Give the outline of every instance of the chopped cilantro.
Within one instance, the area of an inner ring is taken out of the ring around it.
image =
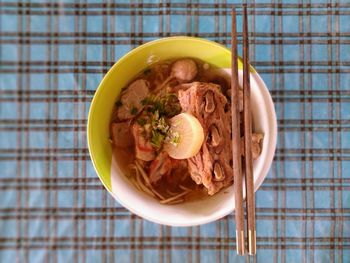
[[[147,137],[150,138],[151,143],[156,150],[160,150],[163,145],[164,141],[165,141],[174,145],[177,146],[180,140],[178,133],[171,133],[170,126],[168,122],[168,118],[170,118],[181,112],[181,107],[178,100],[176,94],[172,93],[159,96],[151,95],[141,100],[141,104],[145,107],[146,116],[142,116],[136,120],[139,125],[143,126],[144,130],[147,131]],[[137,113],[137,109],[134,106],[131,110],[131,113],[135,115]]]
[[[139,110],[135,107],[132,107],[131,111],[130,109],[130,113],[133,115],[136,115],[138,111]]]
[[[166,95],[166,100],[164,104],[164,111],[167,117],[171,118],[172,117],[180,113],[181,111],[181,107],[180,105],[177,97],[176,94],[172,93]]]
[[[153,95],[148,96],[148,97],[140,101],[143,106],[147,105],[147,109],[146,107],[147,112],[154,113],[158,111],[158,112],[160,116],[164,116],[170,118],[180,113],[181,111],[181,107],[177,98],[176,94],[172,93],[168,94],[166,94],[160,97],[157,97]]]
[[[157,101],[153,103],[155,104],[153,105],[155,110],[159,112],[159,113],[163,115],[164,113],[164,103],[161,101]]]
[[[148,104],[148,98],[147,97],[141,100],[141,103],[144,107],[144,105]]]
[[[144,126],[147,122],[147,120],[142,118],[138,118],[140,119],[137,119],[137,123],[142,126]]]
[[[158,121],[159,117],[160,117],[159,113],[160,112],[156,110],[154,113],[153,117],[154,121]]]
[[[118,99],[115,103],[116,108],[117,107],[121,107],[122,105],[122,103],[120,99]]]
[[[143,74],[147,75],[151,73],[151,69],[149,68],[148,68],[144,70]]]
[[[165,138],[165,137],[166,136],[161,133],[157,131],[153,130],[152,129],[152,133],[151,142],[154,147],[158,149],[161,147],[163,142]]]

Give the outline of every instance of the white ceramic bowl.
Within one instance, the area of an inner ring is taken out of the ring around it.
[[[233,212],[234,208],[234,191],[232,186],[208,198],[175,205],[163,205],[153,198],[144,193],[137,190],[128,180],[122,172],[116,160],[112,156],[110,173],[111,179],[111,187],[108,187],[108,182],[102,178],[103,169],[99,165],[100,162],[94,153],[93,145],[95,136],[90,128],[92,125],[88,124],[89,149],[95,168],[103,183],[116,200],[132,212],[150,221],[165,225],[176,226],[191,226],[203,224],[211,222],[221,218]],[[254,161],[254,187],[256,191],[262,183],[267,174],[274,156],[277,134],[277,127],[276,116],[272,99],[265,84],[256,71],[250,75],[251,91],[251,100],[254,128],[255,131],[259,131],[264,133],[262,152],[259,158]],[[197,57],[208,62],[217,61],[217,58],[211,58],[209,53],[208,59],[204,58],[201,51],[197,56],[195,50],[199,49],[194,46],[192,52],[187,54],[185,49],[182,50],[181,45],[185,48],[188,44],[195,45],[199,45],[198,47],[208,48],[209,51],[218,52],[228,60],[230,59],[230,52],[225,47],[213,42],[201,39],[181,37],[163,39],[151,42],[137,48],[128,54],[115,64],[102,82],[96,94],[89,113],[89,123],[93,122],[94,116],[93,106],[99,106],[99,97],[103,96],[105,85],[118,80],[118,67],[129,61],[138,57],[140,52],[144,54],[149,54],[149,57],[157,58],[157,55],[164,57],[168,49],[167,44],[179,47],[177,57],[184,57],[188,56]],[[110,114],[113,106],[113,101],[111,105],[103,105]],[[99,154],[102,154],[109,149],[100,148]],[[240,69],[240,83],[242,79],[242,72]],[[115,92],[115,100],[119,92]],[[135,74],[130,76],[130,81]],[[103,127],[103,129],[108,129],[108,127]],[[95,141],[100,137],[96,137]]]

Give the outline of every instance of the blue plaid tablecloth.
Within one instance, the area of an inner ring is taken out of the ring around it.
[[[248,258],[236,256],[234,216],[230,215],[213,223],[197,227],[179,228],[157,225],[133,215],[114,200],[102,186],[93,168],[87,151],[86,134],[87,114],[91,100],[100,81],[111,65],[132,48],[154,39],[177,35],[199,36],[230,46],[230,1],[112,1],[104,2],[84,0],[51,2],[46,0],[20,1],[0,0],[0,218],[0,262],[260,262],[350,262],[350,1],[257,0],[248,2],[250,30],[250,59],[266,83],[274,99],[278,120],[278,142],[274,162],[266,179],[256,194],[257,228],[257,256]],[[242,44],[240,2],[238,8],[239,43]]]

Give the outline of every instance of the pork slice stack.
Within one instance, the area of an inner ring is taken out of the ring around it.
[[[230,163],[232,156],[231,129],[231,124],[229,112],[225,112],[225,107],[228,102],[226,98],[221,92],[219,86],[211,83],[205,83],[195,82],[187,85],[185,89],[178,90],[178,98],[184,112],[187,112],[195,116],[201,124],[204,130],[205,140],[198,154],[188,160],[188,164],[189,172],[193,180],[198,184],[203,184],[208,191],[208,195],[213,195],[223,188],[233,183],[233,172]]]

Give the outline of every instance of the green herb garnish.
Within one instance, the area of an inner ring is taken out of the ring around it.
[[[147,97],[141,100],[141,103],[144,107],[147,103],[148,105],[148,98]]]
[[[152,95],[146,98],[141,101],[141,104],[145,106],[147,105],[147,112],[155,113],[157,110],[160,116],[164,116],[168,118],[170,118],[180,113],[181,111],[181,107],[177,98],[176,94],[172,93],[168,94],[166,94],[160,97],[157,97]]]
[[[157,130],[152,130],[152,134],[151,141],[152,145],[157,149],[160,149],[162,145],[165,138],[165,135],[160,132],[156,131]]]
[[[130,113],[133,115],[136,115],[138,111],[139,110],[135,107],[132,107],[131,111],[130,109]]]
[[[151,69],[149,68],[148,68],[144,70],[143,74],[146,75],[150,74],[151,73]]]
[[[170,133],[170,126],[167,120],[172,117],[181,112],[181,107],[176,94],[172,93],[160,96],[150,95],[142,100],[141,103],[145,108],[148,113],[149,118],[139,118],[137,121],[138,124],[144,127],[145,131],[147,126],[147,133],[154,148],[159,151],[163,145],[165,141],[174,145],[178,145],[180,139],[178,133]]]
[[[118,99],[115,103],[116,108],[117,107],[121,107],[122,105],[122,103],[120,99]]]
[[[144,126],[147,122],[147,120],[142,118],[138,118],[140,119],[137,119],[137,123],[142,126]]]

